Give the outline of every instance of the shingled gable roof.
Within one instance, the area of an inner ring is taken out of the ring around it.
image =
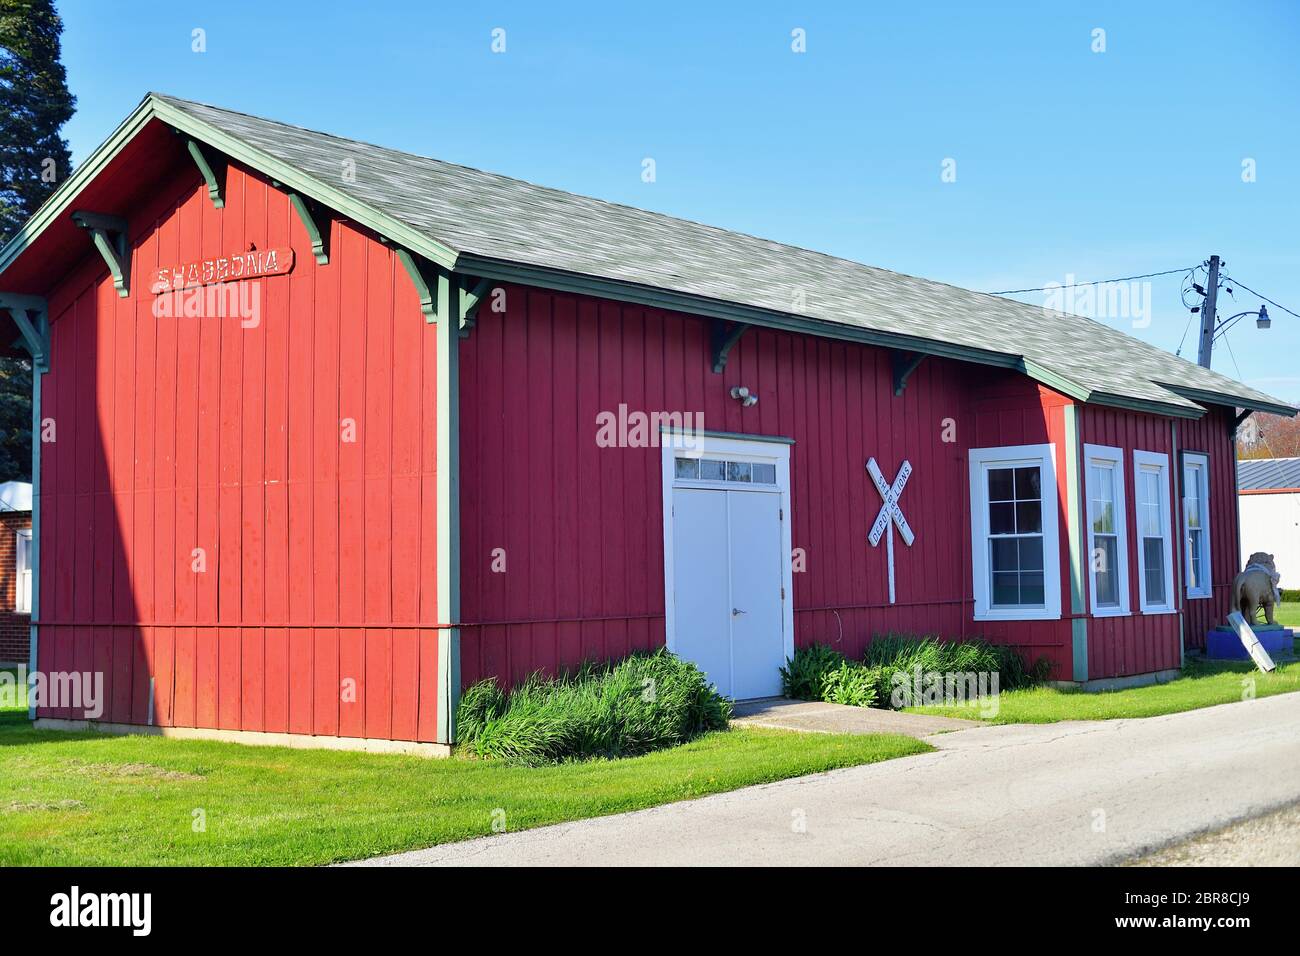
[[[90,175],[153,117],[337,210],[445,268],[472,275],[662,306],[697,314],[1019,369],[1037,381],[1080,400],[1185,417],[1204,414],[1199,402],[1295,414],[1286,403],[1094,321],[688,221],[164,95],[150,94],[107,143],[50,199],[0,255],[0,290],[4,284],[3,271],[52,218],[66,209]],[[346,160],[355,163],[355,180],[341,176]]]

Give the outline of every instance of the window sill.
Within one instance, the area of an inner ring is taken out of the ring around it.
[[[1186,596],[1188,600],[1209,600],[1214,596],[1209,592],[1201,593],[1193,593],[1189,592]]]
[[[1092,611],[1092,617],[1097,618],[1112,618],[1132,616],[1132,612],[1126,608],[1113,609],[1103,608],[1099,609],[1095,608]]]
[[[1060,620],[1060,611],[1046,608],[1002,609],[977,609],[973,612],[973,620],[977,622],[992,621],[1027,621]]]
[[[1172,615],[1177,613],[1177,609],[1173,608],[1159,607],[1145,608],[1141,609],[1140,614],[1147,616]]]

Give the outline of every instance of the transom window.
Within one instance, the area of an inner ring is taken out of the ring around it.
[[[675,462],[675,477],[678,479],[775,485],[777,480],[775,463],[768,463],[717,459],[701,457],[676,457]]]
[[[979,620],[1055,619],[1060,615],[1060,588],[1057,491],[1053,445],[1035,445],[970,450],[975,618]]]
[[[1099,616],[1129,614],[1129,599],[1123,457],[1120,448],[1085,444],[1087,515],[1091,585],[1091,601],[1093,613]]]
[[[1185,578],[1188,597],[1201,598],[1210,597],[1212,592],[1209,528],[1209,492],[1208,481],[1209,467],[1208,456],[1202,453],[1186,452],[1183,459],[1183,481],[1185,544]]]
[[[1142,611],[1159,613],[1173,610],[1171,544],[1169,524],[1168,459],[1167,455],[1135,450],[1134,454],[1139,571]]]

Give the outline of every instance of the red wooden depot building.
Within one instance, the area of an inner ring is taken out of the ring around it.
[[[1243,410],[1293,413],[1284,403],[1082,318],[174,98],[150,94],[0,253],[0,307],[37,368],[32,663],[45,672],[103,672],[107,699],[99,724],[267,742],[436,751],[451,738],[458,690],[487,675],[512,683],[532,672],[664,645],[699,662],[723,691],[740,699],[779,693],[778,667],[796,645],[826,640],[855,655],[874,634],[891,631],[982,637],[1049,660],[1056,680],[1094,682],[1173,670],[1224,613],[1238,552],[1232,433]],[[79,726],[84,712],[45,705],[34,716],[50,726]]]

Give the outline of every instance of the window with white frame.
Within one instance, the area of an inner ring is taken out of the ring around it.
[[[971,482],[973,581],[976,620],[1030,620],[1055,619],[1060,617],[1060,579],[1057,488],[1053,444],[972,449],[969,456]]]
[[[1210,547],[1209,486],[1209,457],[1203,453],[1185,452],[1183,458],[1183,506],[1185,541],[1185,581],[1188,596],[1194,598],[1209,598],[1212,593],[1212,579]]]
[[[1174,611],[1172,556],[1172,540],[1170,525],[1168,455],[1135,450],[1134,457],[1137,539],[1137,555],[1139,563],[1140,609],[1147,614]]]
[[[1091,581],[1091,605],[1093,614],[1099,616],[1130,614],[1128,574],[1127,539],[1123,453],[1119,448],[1084,444],[1088,539]]]
[[[20,613],[30,613],[32,589],[31,551],[32,541],[32,534],[31,529],[22,529],[17,532],[16,543],[16,597],[15,610]]]

